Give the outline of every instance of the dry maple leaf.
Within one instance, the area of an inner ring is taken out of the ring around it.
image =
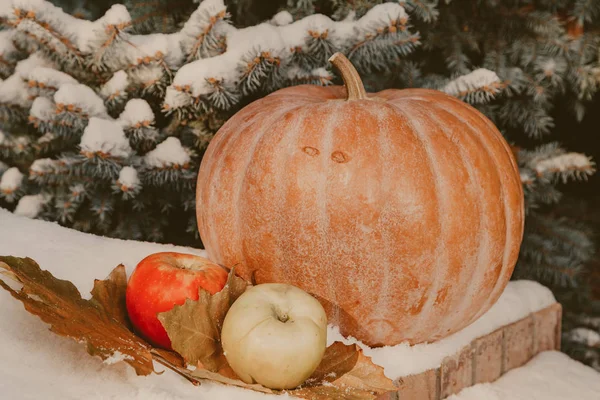
[[[213,295],[200,287],[199,292],[199,297],[197,301],[189,299],[182,305],[178,305],[169,311],[158,314],[158,318],[166,330],[174,350],[181,355],[188,364],[195,365],[199,364],[204,368],[213,372],[218,372],[226,363],[220,341],[221,330],[224,318],[231,305],[247,289],[247,283],[242,279],[236,276],[233,267],[229,274],[227,282],[223,289]]]
[[[96,280],[92,292],[92,298],[88,300],[82,299],[79,291],[71,282],[55,278],[51,273],[40,269],[37,263],[30,258],[0,257],[0,270],[6,270],[5,275],[22,284],[21,290],[14,290],[0,278],[0,286],[23,303],[26,310],[40,318],[51,326],[50,330],[55,333],[87,344],[88,354],[100,356],[104,360],[116,354],[122,354],[124,361],[133,367],[138,375],[148,375],[154,371],[152,361],[151,346],[128,329],[124,299],[126,284],[126,277],[123,265],[116,267],[105,281]]]
[[[364,355],[362,351],[356,344],[346,345],[341,342],[336,342],[327,348],[323,358],[317,369],[307,381],[302,388],[288,392],[292,395],[308,399],[328,399],[332,398],[348,400],[359,400],[374,399],[383,394],[397,390],[392,381],[384,375],[383,368],[373,363],[370,357]]]

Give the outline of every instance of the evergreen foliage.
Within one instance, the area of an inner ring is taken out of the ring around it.
[[[600,370],[600,347],[589,345],[600,331],[600,306],[592,301],[585,279],[584,266],[595,252],[588,227],[550,211],[561,199],[558,183],[584,179],[594,172],[594,163],[583,154],[571,153],[551,141],[553,108],[559,99],[581,121],[592,98],[600,88],[600,2],[585,0],[480,0],[399,0],[282,0],[267,2],[248,0],[184,0],[124,1],[124,6],[111,1],[68,0],[56,1],[65,11],[43,0],[7,0],[0,2],[0,122],[0,205],[23,215],[50,220],[88,232],[117,237],[188,244],[197,242],[194,193],[195,179],[203,151],[218,128],[241,107],[279,88],[306,83],[325,85],[339,82],[326,61],[336,51],[343,51],[360,71],[369,92],[389,88],[425,87],[441,90],[473,105],[489,117],[514,146],[526,197],[526,232],[514,277],[536,279],[553,288],[566,310],[564,342],[566,349]]]

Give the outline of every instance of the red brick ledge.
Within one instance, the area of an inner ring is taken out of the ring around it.
[[[463,389],[479,383],[492,382],[507,372],[523,365],[540,352],[551,350],[560,350],[562,308],[559,303],[555,303],[524,318],[477,339],[454,355],[445,358],[439,368],[431,369],[416,375],[407,376],[396,379],[394,383],[398,387],[398,391],[379,397],[378,400],[440,400],[457,393]]]

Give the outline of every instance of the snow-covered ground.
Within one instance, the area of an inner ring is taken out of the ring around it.
[[[22,304],[13,299],[4,291],[0,291],[0,398],[13,400],[30,399],[80,399],[209,400],[231,399],[250,400],[268,397],[276,397],[209,383],[196,388],[169,371],[161,375],[137,377],[131,368],[122,363],[104,365],[100,359],[88,356],[82,345],[50,333],[44,323],[24,310]],[[151,253],[159,251],[178,251],[203,255],[203,250],[104,238],[81,233],[60,227],[56,224],[28,219],[0,210],[0,255],[29,256],[58,278],[71,280],[85,296],[91,290],[94,278],[104,278],[118,263],[124,263],[129,274],[140,260]],[[411,346],[405,345],[376,349],[365,349],[365,353],[385,369],[386,375],[393,378],[416,373],[439,366],[444,356],[453,354],[473,339],[486,334],[501,326],[517,320],[554,302],[552,294],[545,287],[533,282],[511,282],[496,305],[480,319],[462,331],[436,343]],[[558,353],[546,353],[537,357],[525,367],[510,373],[492,385],[479,385],[463,392],[453,400],[507,400],[600,399],[600,374]],[[563,393],[569,384],[577,391],[577,397],[535,397],[542,394]],[[329,342],[342,339],[335,327],[329,327]],[[511,381],[523,387],[523,396],[511,388]],[[539,388],[520,382],[543,381]]]
[[[510,371],[493,383],[489,384],[479,384],[463,390],[457,395],[451,396],[446,400],[596,400],[600,399],[600,374],[594,370],[570,358],[563,353],[553,351],[541,353],[523,367]]]

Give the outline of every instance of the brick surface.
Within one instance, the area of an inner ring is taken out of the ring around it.
[[[399,389],[397,395],[399,400],[440,400],[440,369],[431,369],[417,375],[413,375],[400,378],[395,382]]]
[[[488,382],[492,382],[499,378],[502,374],[502,355],[504,334],[503,329],[499,329],[483,337],[478,339],[473,342],[473,384]]]
[[[455,355],[444,359],[441,369],[441,397],[442,399],[451,395],[459,392],[464,388],[472,386],[473,382],[473,350],[471,346],[467,346]]]
[[[504,327],[503,371],[503,373],[523,365],[529,361],[533,357],[534,343],[534,320],[532,314],[526,318]]]
[[[562,307],[558,302],[554,304],[533,314],[534,324],[534,334],[533,353],[537,354],[544,351],[553,350],[560,350],[560,333],[561,327]]]

